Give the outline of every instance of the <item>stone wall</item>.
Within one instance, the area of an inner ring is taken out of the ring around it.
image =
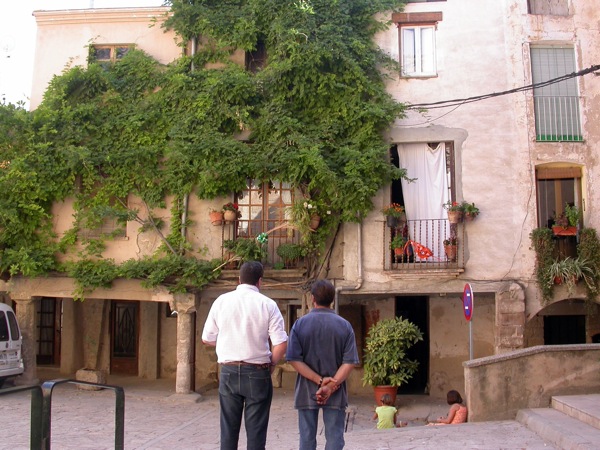
[[[600,344],[579,344],[559,346],[538,346],[465,362],[464,363],[466,397],[469,410],[469,421],[509,420],[515,418],[519,409],[528,408],[549,407],[551,396],[596,393],[600,392]]]

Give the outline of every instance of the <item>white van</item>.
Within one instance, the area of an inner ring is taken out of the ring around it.
[[[24,367],[21,350],[22,346],[22,337],[20,331],[14,312],[10,306],[0,302],[0,388],[6,379],[12,377],[22,374],[24,371]]]

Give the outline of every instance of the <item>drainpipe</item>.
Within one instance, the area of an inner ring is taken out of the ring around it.
[[[342,291],[355,291],[361,288],[363,281],[363,272],[362,249],[362,222],[357,224],[357,270],[358,274],[357,283],[355,286],[339,286],[335,288],[334,307],[336,314],[339,314],[339,293]]]
[[[186,224],[188,212],[189,202],[189,193],[185,193],[183,200],[183,207],[181,229],[181,235],[184,241],[185,240],[186,234]],[[193,37],[191,41],[191,54],[192,58],[196,53],[197,49],[197,38]],[[194,63],[192,59],[191,71],[193,72],[195,68],[194,67]]]

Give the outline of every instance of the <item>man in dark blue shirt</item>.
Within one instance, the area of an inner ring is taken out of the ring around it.
[[[316,437],[319,409],[323,410],[323,421],[325,426],[326,450],[338,450],[344,448],[344,435],[345,411],[348,403],[347,390],[345,380],[359,361],[353,328],[349,322],[338,315],[330,308],[335,296],[335,288],[332,283],[326,280],[318,280],[312,285],[311,296],[314,308],[307,314],[296,321],[290,333],[287,350],[286,358],[298,373],[295,389],[294,407],[298,410],[300,438],[300,450],[316,450]]]

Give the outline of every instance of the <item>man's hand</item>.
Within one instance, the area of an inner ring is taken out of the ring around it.
[[[317,404],[322,405],[326,404],[329,398],[339,387],[337,380],[331,377],[325,377],[322,382],[321,386],[317,391],[315,395]]]

